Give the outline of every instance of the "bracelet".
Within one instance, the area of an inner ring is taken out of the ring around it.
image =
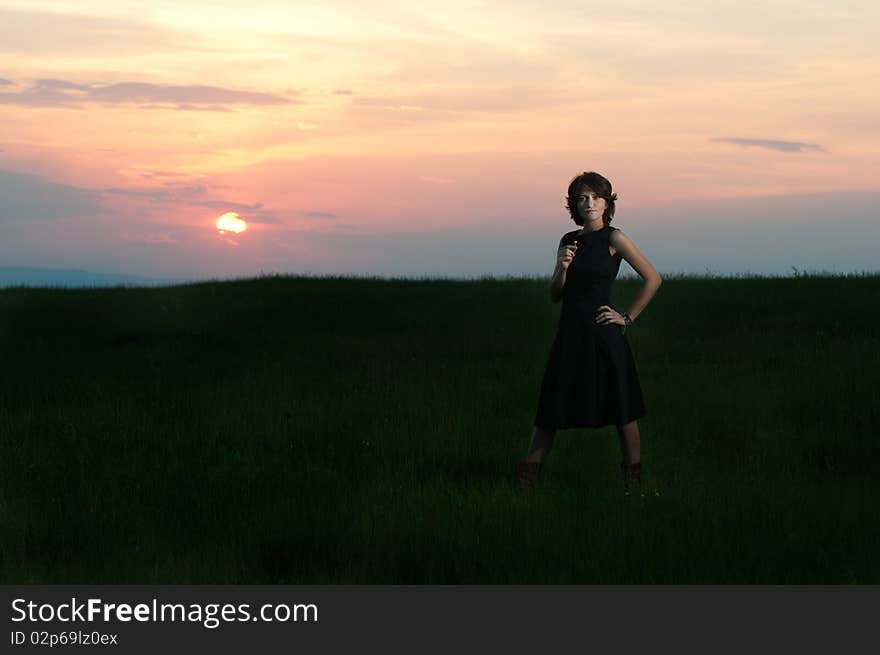
[[[624,334],[627,327],[628,327],[633,323],[633,319],[630,317],[628,313],[625,312],[620,315],[623,317],[625,323],[622,327],[622,334]]]

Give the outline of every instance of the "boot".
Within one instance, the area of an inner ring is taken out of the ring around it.
[[[624,493],[626,496],[630,495],[630,491],[633,483],[638,484],[642,497],[646,496],[641,489],[641,467],[640,462],[627,465],[625,462],[621,461],[620,467],[622,472],[624,487]]]
[[[531,462],[523,460],[518,462],[516,468],[516,486],[517,492],[525,492],[533,489],[536,485],[541,466],[541,462]]]

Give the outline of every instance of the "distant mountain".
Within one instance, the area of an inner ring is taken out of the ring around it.
[[[150,278],[132,275],[96,273],[80,269],[57,269],[22,267],[0,267],[0,287],[18,286],[22,285],[36,287],[100,287],[121,285],[132,286],[150,286],[180,284],[188,281],[183,279],[157,278]]]

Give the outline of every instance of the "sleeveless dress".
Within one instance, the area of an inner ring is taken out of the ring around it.
[[[609,254],[609,240],[613,227],[606,225],[601,229],[580,235],[580,229],[564,234],[558,248],[578,241],[576,253],[567,270],[562,299],[562,306],[556,333],[546,365],[541,385],[534,425],[538,427],[560,429],[624,424],[647,415],[632,352],[619,324],[596,324],[595,315],[598,306],[607,305],[619,310],[610,303],[611,286],[618,273],[622,256]]]

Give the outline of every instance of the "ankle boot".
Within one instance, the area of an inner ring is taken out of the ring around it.
[[[518,492],[524,492],[533,489],[536,485],[541,466],[541,462],[531,462],[523,460],[518,462],[516,468],[516,488]]]
[[[641,492],[641,467],[640,462],[627,465],[625,462],[621,461],[620,467],[622,472],[624,487],[624,491],[625,495],[629,496],[631,487],[634,483],[638,484]],[[644,498],[644,494],[642,491],[642,495]]]

